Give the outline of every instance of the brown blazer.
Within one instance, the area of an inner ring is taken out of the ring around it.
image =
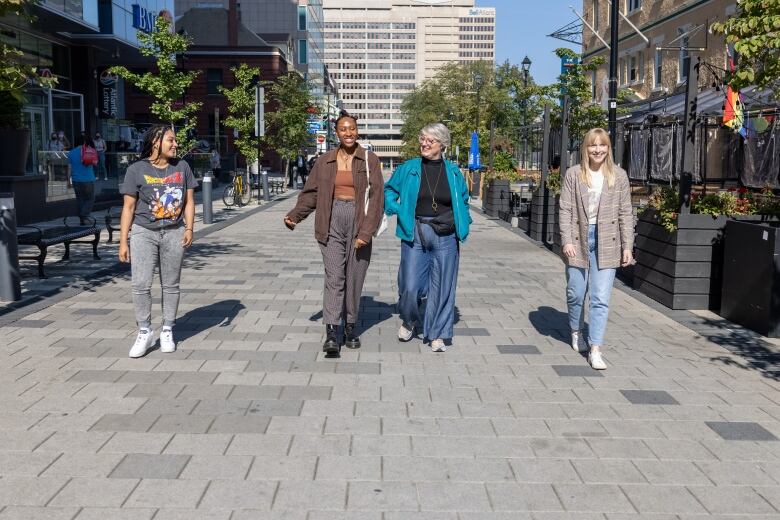
[[[384,185],[380,161],[376,155],[358,146],[352,162],[352,171],[355,190],[355,204],[357,223],[357,233],[355,237],[369,243],[379,226],[384,210]],[[286,215],[297,224],[315,210],[315,238],[323,244],[327,243],[329,231],[337,167],[336,155],[338,147],[321,156],[315,163],[298,198],[296,206]],[[370,171],[369,212],[365,214],[365,193],[368,186],[365,161],[368,156]]]
[[[616,165],[614,186],[610,188],[605,180],[602,190],[597,218],[598,244],[597,256],[600,269],[619,267],[623,250],[633,250],[634,227],[630,193],[630,185],[626,172]],[[580,179],[580,165],[575,165],[567,170],[564,177],[560,199],[559,223],[563,245],[573,244],[576,248],[576,257],[570,258],[563,255],[564,260],[569,266],[585,268],[589,268],[588,239],[588,186]]]

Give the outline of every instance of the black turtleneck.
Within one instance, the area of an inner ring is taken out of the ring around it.
[[[417,200],[415,215],[425,217],[434,217],[452,210],[452,202],[449,184],[446,174],[446,167],[442,159],[430,160],[422,158],[422,167],[420,188]],[[432,204],[435,199],[437,206],[437,212],[432,208]]]

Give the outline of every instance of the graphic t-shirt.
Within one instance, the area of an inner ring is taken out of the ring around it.
[[[152,230],[161,228],[174,227],[181,224],[187,191],[196,187],[196,180],[188,164],[184,161],[179,161],[175,164],[170,164],[164,169],[154,167],[146,158],[132,164],[128,169],[123,183],[119,191],[123,194],[130,195],[138,198],[133,223]]]

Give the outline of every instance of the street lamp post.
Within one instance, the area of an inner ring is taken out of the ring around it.
[[[527,161],[528,128],[527,113],[528,98],[527,95],[528,79],[530,68],[532,62],[526,55],[522,61],[521,64],[523,75],[525,95],[523,102],[523,125],[524,129],[523,136],[523,156],[522,161],[524,170],[528,170]]]
[[[480,92],[482,85],[483,78],[481,72],[475,72],[474,76],[476,95],[476,123],[475,130],[479,133],[480,117]]]

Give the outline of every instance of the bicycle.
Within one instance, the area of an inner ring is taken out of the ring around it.
[[[252,193],[252,189],[250,183],[247,181],[245,172],[232,172],[231,175],[233,179],[230,185],[225,188],[222,199],[225,206],[230,207],[235,205],[240,206],[245,206],[251,201]]]

